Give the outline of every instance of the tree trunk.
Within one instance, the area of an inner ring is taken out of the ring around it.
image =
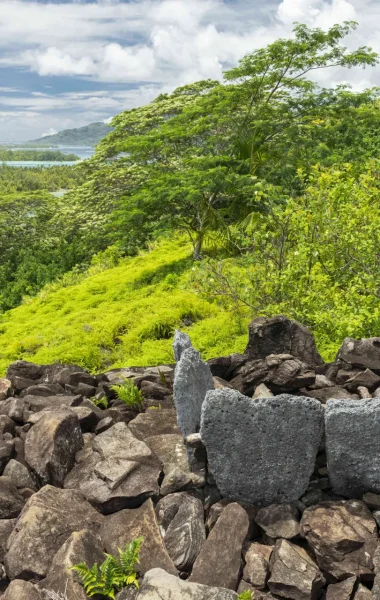
[[[202,245],[203,243],[203,238],[202,234],[198,234],[195,242],[193,256],[194,260],[199,260],[201,256]]]

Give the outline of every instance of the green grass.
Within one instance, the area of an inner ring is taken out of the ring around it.
[[[4,373],[11,362],[20,359],[29,360],[40,364],[58,362],[78,364],[92,371],[100,371],[111,367],[155,365],[174,361],[171,345],[174,328],[180,328],[188,333],[204,358],[243,351],[247,342],[247,324],[249,319],[238,320],[215,303],[206,301],[186,289],[185,283],[192,266],[190,245],[184,240],[178,238],[173,241],[163,240],[149,252],[122,261],[118,266],[97,273],[94,267],[87,276],[66,277],[64,284],[47,286],[38,297],[0,317],[0,372]]]

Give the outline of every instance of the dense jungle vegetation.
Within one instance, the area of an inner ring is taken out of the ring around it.
[[[57,150],[13,150],[0,147],[0,161],[8,162],[9,161],[41,161],[64,162],[69,162],[78,161],[79,157],[74,154],[65,154]]]
[[[113,119],[113,130],[101,141],[93,158],[72,171],[73,179],[59,185],[73,190],[59,200],[44,191],[43,174],[39,174],[41,187],[28,187],[28,174],[21,175],[21,189],[7,189],[7,173],[0,169],[0,310],[10,310],[0,318],[0,366],[20,357],[40,362],[75,362],[95,370],[111,365],[148,364],[172,361],[170,339],[176,326],[187,330],[206,357],[244,349],[246,322],[255,315],[286,314],[312,327],[324,357],[331,360],[343,337],[378,336],[380,328],[380,101],[378,88],[356,92],[343,85],[321,89],[309,76],[320,69],[372,67],[379,57],[367,47],[348,52],[341,41],[356,25],[347,22],[326,32],[297,24],[292,38],[279,40],[244,57],[237,66],[226,72],[224,81],[202,81],[177,89],[171,94],[158,96],[151,104],[122,113]]]

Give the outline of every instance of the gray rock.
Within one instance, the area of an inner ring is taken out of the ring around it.
[[[15,422],[10,418],[6,415],[0,415],[0,437],[5,433],[11,433],[13,437],[15,430]]]
[[[7,575],[11,580],[19,578],[40,579],[46,577],[54,556],[62,545],[74,531],[79,531],[85,528],[95,533],[99,530],[104,518],[90,505],[78,491],[59,489],[48,485],[32,496],[27,502],[9,539],[8,546],[8,551],[5,558],[5,564]]]
[[[192,348],[191,340],[189,336],[179,330],[175,330],[174,339],[172,346],[173,346],[174,356],[176,362],[179,361],[184,351],[189,348]]]
[[[49,483],[61,487],[66,476],[75,465],[75,455],[83,446],[83,439],[78,417],[73,413],[65,410],[47,412],[28,432],[25,441],[25,461],[38,476],[43,484]]]
[[[325,420],[326,430],[326,448],[330,482],[335,493],[351,498],[361,497],[367,492],[380,493],[380,466],[378,462],[378,458],[380,451],[380,438],[378,434],[380,423],[380,399],[354,401],[330,400],[327,404]]]
[[[366,587],[360,583],[359,583],[358,587],[354,595],[353,600],[373,600],[373,596],[371,591]]]
[[[243,573],[243,577],[244,581],[250,584],[257,589],[264,589],[266,586],[269,574],[269,562],[273,547],[271,546],[265,546],[256,543],[251,545],[245,555],[245,562],[246,562]]]
[[[145,441],[148,437],[160,435],[176,434],[180,433],[177,423],[176,409],[153,409],[146,412],[138,414],[133,420],[129,422],[128,426],[135,437]]]
[[[0,519],[0,563],[2,563],[4,559],[6,552],[7,545],[9,537],[13,530],[17,522],[16,518],[12,519]]]
[[[373,561],[375,576],[373,588],[372,587],[373,600],[380,600],[380,545],[378,545],[373,555]],[[336,600],[341,600],[337,598]]]
[[[285,395],[253,401],[237,392],[225,389],[209,392],[203,405],[202,416],[201,436],[208,453],[209,468],[223,496],[255,505],[264,505],[295,501],[305,493],[314,468],[315,460],[322,437],[323,411],[321,404],[313,399]]]
[[[194,564],[189,581],[236,590],[240,571],[242,547],[249,530],[249,521],[247,513],[238,503],[232,503],[225,508],[203,546]]]
[[[206,539],[205,531],[203,503],[200,500],[185,493],[178,493],[176,494],[171,494],[159,501],[156,508],[156,512],[165,545],[172,560],[179,571],[189,571],[200,551]]]
[[[144,578],[136,600],[238,600],[237,594],[230,590],[219,587],[212,587],[184,581],[165,572],[164,570],[155,568],[148,572]]]
[[[355,587],[356,581],[356,577],[351,577],[339,583],[329,585],[327,589],[326,600],[351,600],[353,592]]]
[[[182,353],[181,358],[176,367],[174,381],[174,397],[177,410],[178,425],[184,437],[199,431],[202,405],[207,392],[213,389],[213,384],[212,375],[209,366],[201,360],[200,355],[194,348],[188,348]]]
[[[87,457],[74,467],[65,480],[64,484],[65,488],[79,489],[91,503],[105,514],[115,512],[124,508],[138,506],[149,497],[159,494],[158,480],[162,467],[161,463],[149,447],[142,441],[135,438],[124,423],[118,423],[96,437]]]
[[[38,588],[45,597],[45,591],[55,592],[58,596],[66,594],[68,600],[87,600],[87,596],[85,592],[79,576],[76,572],[70,569],[75,565],[80,563],[84,563],[91,567],[96,563],[99,565],[106,559],[102,549],[100,541],[95,535],[85,528],[84,530],[73,532],[70,537],[66,540],[53,559],[50,569],[46,578],[38,584]]]
[[[317,566],[304,549],[285,540],[279,540],[276,544],[274,551],[271,558],[271,574],[268,584],[270,591],[281,597],[294,600],[313,600],[318,597],[319,593],[325,582],[322,574],[319,570]]]
[[[10,478],[16,486],[18,488],[25,488],[36,489],[36,484],[31,475],[27,467],[23,464],[13,459],[11,459],[3,471],[3,475]]]
[[[0,401],[6,400],[11,394],[12,384],[10,380],[5,378],[0,378]]]
[[[262,508],[257,512],[255,519],[256,522],[269,538],[276,539],[280,538],[289,539],[299,536],[300,532],[299,512],[295,506],[291,504],[275,504]]]
[[[249,327],[249,339],[245,354],[252,359],[263,359],[272,354],[290,354],[309,365],[319,365],[324,363],[317,350],[313,334],[304,326],[295,320],[291,320],[284,316],[277,316],[271,318],[259,317],[250,322]]]
[[[328,387],[326,388],[309,390],[305,389],[301,389],[300,392],[306,396],[317,399],[323,404],[326,404],[327,401],[331,399],[359,399],[359,395],[351,393],[341,386],[334,386],[332,387]]]
[[[351,338],[345,338],[340,349],[339,350],[337,356],[337,360],[341,360],[354,366],[377,370],[380,370],[380,337],[375,337],[373,338],[364,338],[360,340],[356,340]]]
[[[361,371],[348,379],[344,385],[348,390],[353,392],[357,391],[359,387],[363,386],[367,388],[367,391],[373,391],[379,386],[380,382],[380,377],[371,370],[367,368],[365,371]]]
[[[24,507],[25,501],[13,481],[8,477],[2,476],[0,479],[0,519],[12,519],[18,517]]]
[[[10,584],[5,593],[2,597],[2,600],[42,600],[42,597],[36,587],[31,583],[27,581],[21,580],[13,580]]]
[[[260,383],[256,388],[254,392],[252,398],[254,398],[252,399],[273,397],[274,395],[268,387],[263,383]]]
[[[139,572],[143,574],[154,568],[161,568],[168,572],[177,575],[177,570],[167,551],[162,538],[151,499],[149,499],[141,507],[134,509],[126,509],[106,517],[101,532],[101,537],[103,545],[108,553],[117,555],[119,548],[125,549],[126,544],[139,537],[143,537],[143,541],[140,549],[140,555]]]

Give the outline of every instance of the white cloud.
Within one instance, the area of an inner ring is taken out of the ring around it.
[[[56,129],[52,128],[50,128],[50,129],[42,134],[41,137],[45,137],[49,136],[54,135],[59,132]]]

